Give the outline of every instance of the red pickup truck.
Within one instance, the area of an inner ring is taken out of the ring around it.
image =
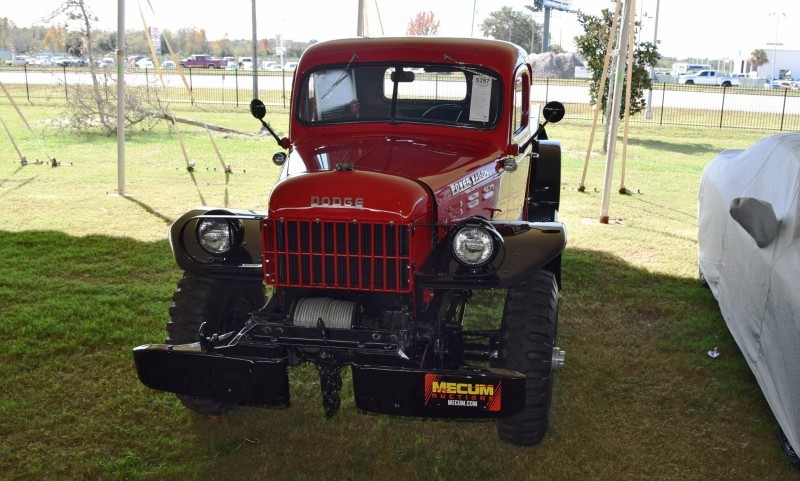
[[[215,58],[210,55],[191,55],[187,58],[180,61],[181,68],[206,68],[210,69],[219,68],[224,68],[227,62],[222,59]]]

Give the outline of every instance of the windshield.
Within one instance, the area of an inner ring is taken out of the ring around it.
[[[448,64],[436,65],[402,64],[351,64],[326,67],[312,71],[303,80],[298,116],[300,121],[307,124],[323,124],[379,121],[412,122],[455,125],[483,128],[492,128],[496,123],[500,109],[500,82],[496,74],[481,68]]]

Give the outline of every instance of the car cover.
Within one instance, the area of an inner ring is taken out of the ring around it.
[[[800,132],[763,138],[746,150],[731,150],[720,153],[704,170],[699,193],[698,261],[701,272],[717,300],[728,327],[754,374],[780,426],[793,447],[800,447],[800,278],[800,211],[798,207],[798,193],[800,189]]]

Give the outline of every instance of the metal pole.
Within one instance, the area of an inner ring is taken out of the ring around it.
[[[650,72],[651,82],[650,88],[648,91],[648,95],[645,114],[645,119],[648,120],[652,119],[652,98],[653,84],[655,80],[655,67],[651,66]],[[660,4],[660,0],[657,0],[657,4],[656,8],[654,30],[654,35],[653,44],[657,46],[657,38],[658,24]]]
[[[611,111],[609,137],[601,205],[601,209],[599,221],[601,223],[608,224],[609,220],[609,214],[608,216],[615,153],[616,139],[619,121],[619,115],[623,83],[622,77],[624,73],[626,63],[623,59],[623,56],[629,47],[628,42],[628,31],[630,27],[631,19],[631,11],[633,0],[627,0],[625,3],[625,8],[618,45],[618,55],[616,78],[613,95],[611,98]]]
[[[253,47],[252,58],[253,94],[253,98],[258,98],[258,79],[257,70],[258,66],[257,59],[257,33],[256,10],[256,0],[252,0],[252,49]]]
[[[357,26],[357,37],[364,37],[365,26],[364,15],[365,4],[364,0],[359,0],[358,3]]]
[[[125,84],[124,80],[125,66],[125,0],[118,0],[117,51],[116,49],[117,65],[117,133],[118,167],[118,186],[117,191],[120,196],[125,195]]]
[[[550,21],[551,7],[544,7],[543,35],[542,44],[542,48],[541,53],[545,53],[549,51],[549,41],[550,25]]]

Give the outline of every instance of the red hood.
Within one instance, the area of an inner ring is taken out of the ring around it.
[[[505,153],[486,142],[462,138],[427,140],[412,139],[408,137],[379,135],[369,136],[349,137],[346,143],[321,145],[317,142],[297,145],[290,161],[303,163],[306,170],[310,172],[335,169],[337,164],[352,164],[357,171],[381,172],[420,180],[436,193],[502,157]],[[359,189],[355,188],[351,192],[356,195]]]

